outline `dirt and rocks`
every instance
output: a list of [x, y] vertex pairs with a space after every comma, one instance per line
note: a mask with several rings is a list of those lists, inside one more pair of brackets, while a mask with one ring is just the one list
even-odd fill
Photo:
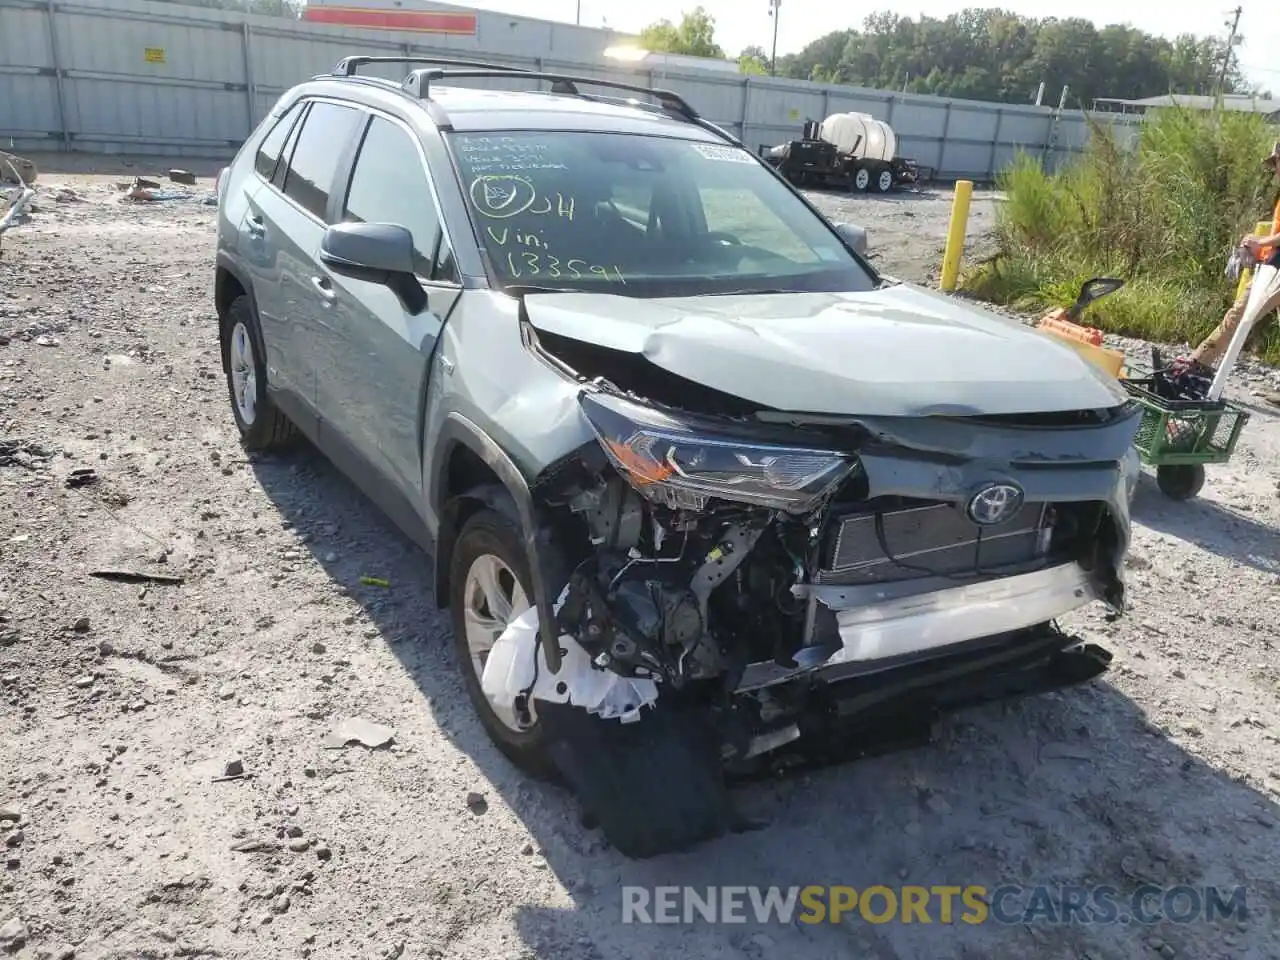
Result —
[[[630, 863], [606, 847], [559, 788], [522, 779], [489, 744], [469, 708], [431, 592], [430, 564], [316, 454], [253, 459], [238, 447], [222, 380], [211, 296], [214, 209], [199, 203], [212, 169], [202, 169], [191, 200], [127, 204], [117, 184], [166, 166], [128, 165], [91, 177], [42, 158], [37, 211], [6, 236], [0, 261], [0, 873], [0, 954], [24, 958], [457, 958], [461, 960], [721, 958], [1280, 958], [1275, 864], [1280, 861], [1280, 417], [1258, 403], [1233, 463], [1213, 469], [1198, 501], [1168, 503], [1145, 481], [1136, 501], [1130, 615], [1112, 624], [1093, 612], [1064, 624], [1115, 651], [1108, 680], [1059, 695], [967, 712], [944, 723], [936, 746], [737, 790], [743, 810], [769, 824], [683, 855]], [[1005, 921], [1035, 902], [1026, 887], [1114, 886], [1121, 914], [1140, 885], [1246, 888], [1247, 916], [1178, 922], [1052, 922], [1053, 899], [1029, 922], [965, 923], [930, 900], [927, 923], [871, 923], [856, 910], [834, 923], [623, 924], [623, 886], [808, 885], [1025, 887], [994, 906]], [[943, 193], [887, 200], [816, 198], [837, 217], [864, 222], [888, 272], [926, 281], [939, 259], [949, 200]], [[1251, 366], [1233, 390], [1244, 401], [1273, 374]], [[990, 218], [993, 200], [978, 198], [978, 218]]]

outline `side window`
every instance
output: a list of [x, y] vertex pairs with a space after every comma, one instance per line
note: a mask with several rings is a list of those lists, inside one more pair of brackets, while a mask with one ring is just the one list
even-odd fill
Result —
[[298, 103], [291, 107], [276, 123], [262, 141], [256, 154], [255, 163], [256, 170], [264, 179], [271, 181], [273, 177], [286, 140], [296, 124], [297, 120], [305, 107], [305, 103]]
[[[408, 133], [397, 125], [378, 116], [373, 116], [355, 163], [342, 215], [345, 222], [390, 223], [406, 227], [413, 235], [418, 264], [417, 269], [421, 276], [448, 279], [432, 272], [441, 235], [440, 218], [434, 202], [420, 152]], [[452, 265], [452, 254], [442, 251], [442, 269], [446, 259]]]
[[293, 125], [281, 155], [281, 160], [276, 166], [274, 175], [271, 182], [276, 189], [283, 190], [283, 185], [300, 132], [306, 121], [307, 112], [310, 106], [310, 101], [301, 106], [299, 119]]
[[324, 219], [329, 196], [344, 146], [362, 118], [362, 113], [358, 109], [323, 101], [315, 101], [305, 119], [290, 158], [283, 186], [284, 193], [318, 218]]
[[821, 262], [818, 255], [782, 220], [769, 207], [754, 190], [700, 186], [699, 191], [708, 231], [728, 234], [743, 244], [760, 248], [772, 255], [785, 257], [797, 263], [808, 264]]

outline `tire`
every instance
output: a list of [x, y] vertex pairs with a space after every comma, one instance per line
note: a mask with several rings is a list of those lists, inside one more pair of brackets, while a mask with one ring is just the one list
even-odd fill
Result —
[[225, 370], [231, 408], [244, 447], [249, 450], [264, 451], [286, 447], [297, 440], [298, 430], [275, 405], [266, 391], [267, 380], [261, 330], [252, 304], [248, 295], [241, 295], [230, 304], [220, 322], [220, 337], [223, 366]]
[[[467, 610], [470, 575], [477, 564], [495, 560], [511, 574], [527, 602], [532, 602], [533, 595], [528, 560], [521, 531], [517, 523], [501, 513], [485, 508], [471, 515], [464, 523], [453, 546], [449, 575], [449, 605], [453, 630], [454, 650], [468, 695], [484, 729], [497, 748], [520, 769], [540, 778], [549, 777], [554, 769], [546, 751], [544, 727], [538, 719], [527, 729], [517, 730], [502, 719], [483, 691], [468, 639]], [[512, 616], [521, 612], [513, 609]]]
[[872, 180], [870, 171], [865, 167], [858, 167], [854, 172], [851, 184], [851, 187], [854, 192], [866, 192], [871, 184]]
[[1156, 477], [1158, 487], [1165, 496], [1180, 501], [1191, 499], [1199, 493], [1205, 483], [1205, 468], [1199, 464], [1161, 466], [1157, 468]]
[[892, 190], [894, 183], [894, 178], [892, 170], [888, 168], [883, 168], [876, 174], [875, 183], [878, 192], [882, 194], [887, 194]]

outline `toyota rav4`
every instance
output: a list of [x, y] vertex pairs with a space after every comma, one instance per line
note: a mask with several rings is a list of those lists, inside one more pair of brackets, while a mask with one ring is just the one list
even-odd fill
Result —
[[[1017, 322], [880, 274], [866, 260], [864, 232], [829, 220], [742, 144], [669, 91], [457, 61], [354, 57], [285, 93], [219, 178], [216, 304], [233, 417], [247, 448], [269, 449], [304, 434], [434, 557], [437, 602], [451, 614], [457, 662], [480, 721], [498, 748], [527, 771], [560, 774], [616, 847], [632, 857], [682, 849], [735, 826], [725, 784], [736, 774], [831, 756], [920, 730], [942, 710], [1087, 681], [1105, 671], [1110, 654], [1059, 628], [1057, 618], [1094, 601], [1121, 613], [1137, 418], [1122, 387], [1062, 343]], [[399, 82], [360, 72], [392, 63], [414, 68]]]

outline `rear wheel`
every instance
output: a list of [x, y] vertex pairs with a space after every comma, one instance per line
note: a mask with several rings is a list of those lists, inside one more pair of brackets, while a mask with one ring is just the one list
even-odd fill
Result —
[[275, 405], [266, 390], [265, 358], [261, 356], [261, 332], [252, 303], [247, 295], [241, 295], [230, 304], [221, 319], [220, 336], [223, 361], [234, 419], [244, 446], [251, 450], [268, 450], [285, 446], [297, 439], [297, 429]]
[[1205, 481], [1205, 468], [1199, 464], [1171, 465], [1157, 467], [1156, 476], [1158, 488], [1167, 496], [1175, 500], [1186, 500], [1195, 497], [1201, 490]]
[[859, 167], [854, 174], [852, 182], [853, 189], [858, 192], [865, 192], [869, 187], [871, 183], [871, 174], [869, 170], [864, 167]]
[[878, 173], [876, 180], [876, 186], [879, 193], [888, 193], [892, 188], [894, 179], [892, 170], [885, 168]]

